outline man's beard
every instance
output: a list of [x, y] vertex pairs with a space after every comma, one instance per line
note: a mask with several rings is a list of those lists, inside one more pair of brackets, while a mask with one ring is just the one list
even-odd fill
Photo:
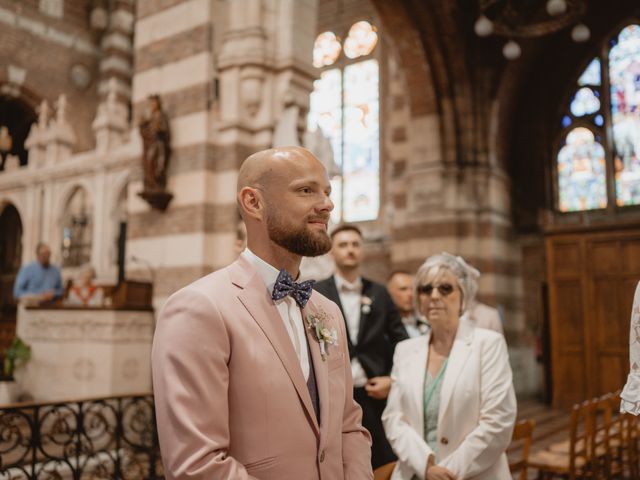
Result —
[[315, 257], [326, 253], [331, 249], [332, 245], [331, 240], [327, 233], [322, 231], [314, 232], [304, 225], [298, 228], [288, 224], [275, 208], [268, 208], [267, 215], [267, 227], [269, 236], [272, 241], [281, 247], [297, 255], [309, 257]]

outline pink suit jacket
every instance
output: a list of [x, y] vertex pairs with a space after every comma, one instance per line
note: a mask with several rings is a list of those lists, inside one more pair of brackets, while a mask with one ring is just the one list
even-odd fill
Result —
[[324, 312], [330, 315], [329, 326], [338, 330], [338, 346], [328, 346], [328, 355], [322, 360], [318, 342], [308, 331], [308, 341], [316, 378], [320, 409], [319, 425], [296, 353], [280, 316], [261, 278], [246, 259], [242, 257], [230, 266], [203, 277], [171, 296], [159, 316], [153, 343], [152, 366], [157, 422], [163, 462], [167, 479], [194, 480], [363, 480], [372, 478], [370, 459], [370, 435], [361, 425], [361, 410], [352, 397], [352, 380], [343, 318], [337, 306], [315, 291], [302, 313], [304, 319], [309, 314]]

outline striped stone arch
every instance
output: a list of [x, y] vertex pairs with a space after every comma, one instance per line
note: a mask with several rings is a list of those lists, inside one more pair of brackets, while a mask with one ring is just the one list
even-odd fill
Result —
[[411, 116], [437, 115], [441, 139], [442, 162], [461, 165], [483, 161], [477, 158], [477, 145], [473, 143], [479, 138], [476, 116], [472, 115], [473, 109], [473, 87], [465, 59], [468, 48], [460, 32], [460, 14], [455, 8], [450, 8], [452, 3], [435, 0], [403, 0], [396, 2], [388, 2], [384, 0], [372, 0], [379, 13], [386, 33], [391, 37], [400, 57], [400, 63], [405, 72], [410, 105]]

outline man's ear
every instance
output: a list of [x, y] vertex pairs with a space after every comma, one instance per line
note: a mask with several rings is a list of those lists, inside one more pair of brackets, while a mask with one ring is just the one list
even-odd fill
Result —
[[264, 200], [260, 192], [256, 188], [248, 187], [243, 187], [238, 194], [238, 201], [241, 209], [246, 215], [255, 219], [262, 220], [264, 213]]

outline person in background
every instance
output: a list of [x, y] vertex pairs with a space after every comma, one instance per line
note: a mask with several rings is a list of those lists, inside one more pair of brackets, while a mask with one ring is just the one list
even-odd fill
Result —
[[314, 288], [337, 304], [342, 312], [347, 326], [349, 352], [354, 386], [354, 397], [363, 409], [362, 425], [372, 434], [372, 465], [374, 469], [396, 459], [385, 437], [381, 421], [381, 416], [384, 409], [391, 382], [389, 375], [392, 367], [393, 352], [397, 343], [408, 338], [397, 311], [385, 287], [361, 276], [361, 267], [364, 257], [361, 231], [355, 226], [346, 224], [337, 227], [331, 234], [332, 246], [331, 253], [337, 269], [334, 275], [316, 284]]
[[69, 290], [64, 303], [68, 305], [85, 306], [102, 306], [104, 299], [103, 289], [94, 285], [95, 275], [95, 269], [90, 265], [85, 265], [78, 274], [77, 281], [73, 283]]
[[476, 298], [479, 286], [478, 281], [481, 273], [462, 259], [462, 257], [458, 257], [461, 263], [467, 270], [469, 278], [469, 290], [468, 294], [469, 298], [467, 315], [472, 322], [474, 322], [476, 327], [492, 330], [504, 335], [503, 325], [499, 311], [495, 308], [480, 302]]
[[491, 330], [477, 328], [465, 315], [471, 279], [466, 263], [459, 257], [444, 253], [429, 257], [417, 272], [415, 292], [418, 309], [427, 319], [431, 327], [426, 335], [400, 343], [395, 352], [390, 394], [382, 419], [387, 437], [398, 458], [391, 480], [412, 480], [416, 478], [431, 480], [512, 480], [505, 451], [510, 442], [515, 421], [517, 408], [505, 337]]
[[389, 276], [387, 282], [387, 288], [396, 307], [400, 313], [401, 319], [409, 337], [412, 338], [422, 335], [428, 331], [428, 325], [424, 318], [416, 311], [414, 300], [414, 282], [413, 278], [409, 273], [399, 270], [395, 270]]
[[16, 278], [13, 292], [16, 299], [22, 303], [39, 304], [48, 303], [62, 297], [63, 293], [63, 284], [60, 269], [56, 266], [50, 263], [51, 251], [48, 245], [39, 242], [36, 248], [36, 260], [29, 264], [21, 267]]

